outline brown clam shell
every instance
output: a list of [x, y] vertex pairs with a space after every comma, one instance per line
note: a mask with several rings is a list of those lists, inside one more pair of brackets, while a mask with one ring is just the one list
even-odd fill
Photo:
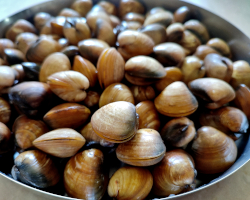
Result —
[[43, 29], [42, 28], [46, 23], [46, 22], [50, 20], [52, 16], [48, 13], [44, 12], [37, 12], [39, 13], [35, 14], [34, 19], [34, 23], [35, 27], [39, 30]]
[[206, 45], [211, 47], [220, 53], [222, 56], [229, 57], [231, 56], [231, 52], [230, 48], [227, 43], [223, 40], [219, 38], [211, 38], [207, 43]]
[[3, 58], [4, 56], [4, 49], [7, 48], [14, 48], [14, 43], [9, 39], [5, 38], [1, 38], [0, 41], [0, 57]]
[[166, 30], [167, 36], [168, 43], [169, 42], [174, 42], [178, 43], [182, 39], [184, 32], [185, 29], [184, 28], [183, 24], [179, 23], [174, 23], [170, 25], [169, 25]]
[[12, 133], [11, 132], [9, 129], [4, 123], [0, 122], [0, 155], [6, 153], [12, 149], [13, 147]]
[[81, 14], [82, 17], [85, 17], [87, 13], [91, 10], [93, 4], [92, 0], [77, 0], [73, 2], [71, 6], [71, 8]]
[[118, 12], [120, 16], [121, 17], [122, 17], [128, 13], [131, 12], [142, 14], [143, 14], [145, 10], [143, 6], [139, 1], [135, 0], [121, 0], [119, 5]]
[[135, 102], [136, 104], [143, 101], [150, 100], [154, 99], [156, 95], [153, 87], [151, 86], [141, 86], [133, 85], [130, 89], [134, 97]]
[[5, 124], [9, 122], [11, 114], [11, 108], [9, 102], [4, 99], [5, 98], [0, 97], [0, 122], [4, 123]]
[[181, 39], [178, 43], [184, 48], [186, 55], [188, 55], [192, 54], [196, 51], [197, 47], [201, 45], [201, 41], [200, 40], [196, 35], [191, 32], [187, 30], [186, 29], [183, 33], [183, 37]]
[[154, 41], [155, 45], [157, 45], [161, 43], [163, 43], [167, 41], [167, 36], [165, 27], [159, 24], [152, 24], [148, 25], [144, 27], [143, 26], [141, 30], [140, 28], [140, 32], [141, 32], [149, 36]]
[[183, 7], [179, 7], [174, 13], [174, 22], [178, 22], [183, 23], [187, 21], [188, 20], [189, 20], [191, 14], [191, 10], [186, 6], [181, 6]]
[[238, 108], [242, 110], [246, 115], [249, 120], [250, 118], [250, 90], [246, 85], [242, 84], [238, 86], [236, 90], [236, 96], [234, 100], [234, 102]]
[[34, 43], [35, 43], [38, 38], [38, 36], [36, 34], [27, 32], [23, 32], [25, 33], [21, 33], [16, 37], [15, 42], [15, 44], [16, 48], [20, 50], [25, 56], [30, 46]]
[[216, 53], [220, 55], [219, 52], [218, 52], [214, 49], [213, 48], [206, 45], [201, 45], [197, 47], [196, 50], [193, 55], [201, 59], [202, 60], [204, 60], [207, 55], [211, 53]]
[[157, 12], [146, 17], [146, 18], [143, 25], [146, 26], [148, 25], [157, 23], [162, 25], [166, 27], [168, 27], [171, 23], [173, 20], [173, 14], [170, 12], [166, 10], [167, 11], [161, 12]]

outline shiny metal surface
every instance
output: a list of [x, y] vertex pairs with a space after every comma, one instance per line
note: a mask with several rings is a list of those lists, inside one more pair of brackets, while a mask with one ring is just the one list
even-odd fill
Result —
[[[193, 17], [199, 20], [206, 25], [210, 33], [211, 37], [219, 37], [225, 40], [229, 44], [232, 51], [233, 56], [233, 60], [243, 59], [250, 62], [250, 39], [240, 31], [228, 22], [217, 16], [203, 9], [198, 7], [182, 1], [172, 0], [153, 0], [144, 0], [140, 2], [142, 2], [148, 9], [155, 6], [162, 6], [169, 10], [173, 11], [177, 8], [181, 6], [186, 5], [193, 11]], [[4, 37], [4, 34], [10, 25], [20, 18], [27, 19], [30, 21], [32, 21], [34, 14], [41, 11], [49, 12], [50, 14], [55, 15], [59, 12], [62, 8], [67, 7], [74, 1], [71, 0], [62, 0], [58, 1], [49, 1], [18, 13], [0, 22], [0, 37]], [[11, 178], [5, 175], [0, 173], [0, 182], [4, 182], [7, 190], [11, 191], [11, 197], [8, 197], [8, 199], [20, 199], [18, 195], [24, 191], [28, 195], [24, 198], [31, 199], [46, 199], [50, 200], [69, 199], [75, 199], [73, 198], [65, 197], [49, 193], [36, 189], [15, 181]], [[220, 176], [214, 179], [210, 182], [200, 187], [193, 191], [164, 199], [174, 199], [178, 200], [180, 198], [204, 189], [224, 179], [236, 171], [244, 165], [250, 158], [250, 143], [249, 136], [247, 135], [237, 142], [239, 147], [239, 153], [238, 158], [234, 165], [228, 170]], [[118, 1], [116, 0], [109, 0], [117, 5]]]

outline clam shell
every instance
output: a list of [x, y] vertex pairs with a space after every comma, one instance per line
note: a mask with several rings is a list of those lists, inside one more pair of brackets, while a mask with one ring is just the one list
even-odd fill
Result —
[[230, 48], [227, 43], [223, 40], [219, 38], [211, 38], [207, 43], [206, 45], [211, 47], [220, 53], [222, 56], [229, 57], [231, 56], [231, 52]]
[[173, 15], [172, 13], [168, 11], [163, 11], [165, 12], [157, 12], [146, 17], [145, 21], [144, 22], [143, 26], [147, 26], [148, 25], [157, 23], [162, 25], [166, 27], [168, 27], [171, 23], [173, 20]]
[[130, 89], [134, 97], [135, 103], [137, 104], [143, 101], [150, 100], [154, 99], [156, 95], [153, 87], [151, 86], [143, 86], [133, 85]]
[[250, 90], [246, 85], [242, 84], [236, 89], [236, 96], [234, 100], [234, 102], [238, 108], [242, 110], [246, 115], [249, 120], [250, 118]]
[[121, 17], [122, 17], [128, 13], [131, 12], [142, 14], [144, 13], [145, 9], [143, 5], [138, 1], [134, 0], [121, 0], [119, 5], [118, 12], [120, 16]]
[[154, 41], [155, 45], [157, 45], [161, 43], [163, 43], [167, 41], [167, 36], [165, 27], [159, 24], [151, 24], [141, 28], [140, 31], [141, 32], [149, 36]]
[[0, 122], [4, 123], [5, 124], [9, 122], [11, 114], [11, 108], [9, 102], [4, 99], [5, 98], [0, 97]]

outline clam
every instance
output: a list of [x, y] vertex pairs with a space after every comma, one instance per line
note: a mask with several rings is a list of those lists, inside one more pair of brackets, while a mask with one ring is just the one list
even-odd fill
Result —
[[42, 64], [41, 67], [39, 75], [39, 81], [42, 82], [47, 82], [47, 78], [51, 75], [57, 72], [66, 71], [71, 69], [71, 65], [69, 60], [67, 56], [64, 54], [60, 52], [56, 52], [51, 54], [47, 57], [46, 58]]
[[68, 161], [64, 170], [64, 183], [65, 189], [67, 193], [70, 197], [89, 200], [93, 199], [100, 200], [103, 196], [106, 190], [108, 183], [108, 177], [106, 172], [104, 171], [103, 166], [104, 158], [103, 154], [100, 150], [94, 149], [90, 149], [79, 153], [74, 156]]
[[153, 193], [159, 197], [165, 197], [170, 195], [171, 194], [177, 194], [179, 193], [187, 187], [193, 184], [194, 181], [196, 176], [196, 171], [194, 163], [192, 157], [187, 153], [183, 150], [179, 149], [177, 149], [166, 152], [163, 159], [159, 164], [155, 166], [152, 173], [153, 177], [154, 184], [152, 189]]
[[147, 101], [143, 101], [137, 104], [136, 107], [136, 112], [139, 116], [139, 129], [147, 128], [156, 130], [157, 131], [159, 130], [160, 126], [160, 120], [159, 115], [155, 107], [153, 102], [148, 100]]
[[99, 105], [99, 101], [100, 97], [99, 93], [94, 91], [89, 91], [88, 90], [87, 95], [83, 102], [84, 102], [85, 105], [89, 108], [94, 107]]
[[197, 47], [196, 50], [193, 55], [201, 59], [202, 60], [204, 60], [207, 55], [211, 53], [216, 53], [220, 55], [219, 52], [218, 52], [214, 49], [213, 48], [206, 45], [201, 45]]
[[166, 123], [162, 129], [160, 133], [162, 138], [166, 145], [170, 144], [171, 146], [178, 147], [183, 147], [193, 140], [196, 134], [196, 132], [193, 121], [192, 121], [186, 117], [181, 117], [179, 118], [175, 118]]
[[108, 141], [115, 143], [120, 143], [125, 142], [131, 139], [135, 134], [138, 128], [138, 116], [136, 112], [135, 106], [131, 103], [123, 101], [117, 101], [119, 102], [114, 102], [106, 105], [97, 110], [93, 115], [92, 114], [91, 121], [92, 127], [96, 134], [102, 138]]
[[191, 15], [191, 10], [186, 6], [181, 6], [183, 7], [179, 7], [174, 13], [174, 22], [178, 22], [183, 23], [187, 21], [187, 19], [188, 21]]
[[50, 131], [47, 126], [43, 121], [31, 119], [24, 115], [20, 115], [15, 121], [13, 125], [12, 130], [15, 135], [15, 140], [18, 146], [22, 149], [27, 149], [34, 146], [33, 145], [32, 142], [37, 138], [42, 135]]
[[80, 55], [79, 48], [77, 46], [71, 45], [69, 46], [68, 46], [64, 48], [59, 52], [61, 52], [67, 56], [69, 58], [71, 65], [73, 65], [75, 56], [78, 55]]
[[39, 82], [34, 81], [30, 81], [28, 82], [23, 82], [11, 88], [8, 94], [10, 102], [11, 103], [15, 105], [20, 111], [29, 116], [33, 116], [34, 117], [44, 113], [47, 112], [48, 107], [50, 106], [50, 102], [52, 97], [52, 92], [47, 84]]
[[25, 80], [30, 81], [38, 81], [39, 79], [39, 74], [41, 67], [42, 66], [38, 64], [33, 62], [24, 62], [23, 61], [22, 66], [25, 76]]
[[0, 57], [3, 58], [4, 56], [4, 49], [6, 48], [10, 48], [8, 49], [13, 48], [14, 48], [14, 43], [9, 39], [5, 38], [1, 38], [0, 41]]
[[132, 93], [129, 88], [125, 85], [121, 83], [114, 83], [110, 85], [103, 91], [103, 92], [100, 97], [99, 103], [99, 107], [101, 107], [110, 103], [118, 101], [126, 101], [131, 103], [134, 104], [134, 98]]
[[211, 38], [206, 44], [206, 45], [211, 47], [217, 51], [223, 56], [225, 57], [229, 57], [231, 56], [231, 52], [230, 48], [227, 43], [223, 40], [219, 38]]
[[183, 37], [181, 39], [178, 43], [184, 48], [186, 55], [188, 55], [192, 54], [196, 51], [197, 47], [201, 45], [201, 42], [197, 36], [191, 32], [187, 30], [186, 29], [183, 33]]
[[75, 0], [71, 6], [71, 8], [81, 14], [82, 17], [85, 17], [87, 13], [91, 10], [93, 4], [92, 0], [76, 0], [76, 2]]
[[60, 175], [58, 170], [55, 165], [53, 160], [45, 153], [42, 152], [38, 150], [31, 150], [23, 152], [22, 153], [18, 155], [14, 161], [14, 165], [11, 172], [14, 179], [18, 180], [32, 186], [39, 188], [47, 188], [55, 185], [59, 182], [60, 178]]
[[141, 32], [149, 36], [154, 41], [155, 45], [157, 45], [161, 43], [163, 43], [167, 41], [167, 36], [165, 27], [159, 24], [151, 24], [141, 28], [140, 31]]
[[[113, 30], [116, 36], [117, 36], [122, 32], [126, 30], [131, 30], [138, 31], [142, 28], [142, 24], [138, 22], [134, 21], [121, 21], [123, 22], [119, 22], [121, 23], [117, 25]], [[117, 46], [117, 43], [116, 44]]]
[[55, 73], [54, 73], [47, 78], [47, 83], [52, 91], [54, 93], [59, 97], [64, 100], [70, 102], [78, 102], [82, 101], [86, 98], [87, 94], [85, 90], [89, 88], [89, 82], [86, 76], [85, 76], [79, 72], [73, 71], [63, 71]]
[[73, 17], [81, 17], [81, 15], [76, 11], [72, 9], [68, 8], [64, 8], [59, 12], [58, 16]]
[[167, 86], [176, 81], [181, 81], [183, 77], [183, 74], [181, 70], [179, 69], [181, 68], [173, 67], [166, 67], [164, 68], [166, 72], [165, 78], [164, 76], [161, 80], [160, 80], [155, 83], [155, 88], [160, 92], [164, 90]]
[[126, 14], [123, 18], [124, 21], [136, 21], [142, 24], [143, 24], [145, 19], [144, 15], [138, 13], [130, 12]]
[[0, 98], [0, 122], [5, 123], [3, 124], [7, 124], [9, 122], [11, 114], [11, 109], [10, 105], [8, 101], [1, 97]]
[[250, 67], [249, 63], [243, 60], [238, 60], [233, 63], [233, 71], [231, 79], [230, 84], [235, 88], [241, 84], [244, 84], [248, 87], [250, 87], [250, 76], [249, 78], [250, 71]]
[[65, 38], [61, 38], [57, 40], [58, 43], [60, 47], [59, 47], [62, 51], [65, 47], [69, 46], [69, 40]]
[[13, 49], [5, 48], [4, 51], [4, 59], [8, 64], [9, 62], [9, 65], [19, 64], [23, 62], [25, 60], [25, 56], [21, 51], [17, 49]]
[[118, 46], [118, 50], [124, 58], [126, 60], [132, 57], [139, 55], [148, 55], [153, 52], [154, 42], [149, 36], [145, 34], [138, 31], [130, 30], [125, 30], [119, 34], [117, 40]]
[[0, 90], [6, 87], [9, 87], [13, 85], [15, 80], [15, 73], [14, 69], [11, 68], [7, 66], [0, 66]]
[[48, 13], [44, 12], [38, 12], [34, 17], [34, 23], [35, 27], [39, 30], [43, 29], [42, 28], [46, 23], [46, 22], [50, 20], [52, 16]]
[[250, 96], [250, 90], [246, 85], [242, 84], [238, 86], [236, 90], [236, 96], [234, 100], [234, 102], [238, 108], [242, 110], [246, 115], [249, 120], [250, 118], [250, 108], [249, 110], [250, 104], [250, 100], [249, 102]]
[[106, 42], [96, 39], [85, 39], [87, 40], [80, 41], [78, 44], [78, 46], [81, 56], [87, 59], [93, 63], [95, 64], [97, 61], [103, 50], [108, 48], [110, 47]]
[[214, 109], [218, 108], [231, 101], [235, 98], [235, 92], [231, 86], [226, 82], [222, 80], [214, 78], [200, 78], [189, 82], [189, 88], [193, 94], [201, 98], [202, 99], [206, 102], [206, 107], [210, 109]]
[[46, 133], [37, 138], [33, 141], [33, 145], [38, 149], [42, 150], [43, 152], [47, 153], [56, 157], [64, 158], [74, 156], [78, 151], [84, 145], [86, 141], [84, 137], [81, 134], [74, 130], [69, 128], [60, 128]]
[[185, 31], [183, 24], [179, 23], [174, 23], [170, 25], [169, 25], [166, 30], [167, 36], [168, 43], [169, 42], [174, 42], [178, 43], [182, 38], [184, 33], [184, 29]]
[[[109, 196], [114, 198], [118, 200], [122, 200], [133, 199], [141, 200], [146, 198], [150, 192], [153, 185], [153, 179], [152, 175], [148, 169], [144, 168], [137, 167], [131, 166], [126, 166], [119, 169], [114, 173], [109, 182], [108, 187], [108, 192]], [[132, 180], [133, 184], [130, 184]]]
[[113, 15], [108, 16], [110, 17], [111, 23], [113, 27], [114, 28], [120, 24], [122, 22], [120, 20], [117, 16]]
[[91, 113], [89, 109], [86, 107], [82, 105], [75, 103], [64, 103], [54, 107], [50, 110], [44, 115], [43, 119], [48, 125], [54, 129], [61, 128], [76, 128], [82, 125], [86, 122], [89, 117]]
[[206, 73], [207, 77], [211, 77], [220, 79], [225, 81], [228, 82], [231, 80], [231, 77], [233, 73], [233, 64], [231, 60], [225, 57], [223, 57], [217, 54], [212, 53], [212, 54], [207, 55], [204, 60], [205, 70], [206, 68]]
[[125, 16], [127, 13], [132, 12], [136, 13], [143, 14], [145, 10], [143, 5], [140, 2], [136, 0], [121, 0], [119, 5], [118, 12], [120, 16], [121, 17]]
[[203, 112], [199, 118], [200, 124], [203, 126], [210, 126], [215, 128], [226, 134], [235, 133], [247, 133], [249, 126], [248, 120], [245, 114], [239, 109], [233, 107], [227, 106], [214, 110], [209, 110], [205, 112]]
[[132, 139], [124, 143], [119, 144], [116, 150], [116, 154], [118, 159], [123, 162], [130, 165], [137, 166], [150, 166], [160, 162], [163, 158], [166, 151], [166, 148], [162, 140], [160, 135], [156, 130], [150, 129], [144, 128], [146, 129], [139, 129], [135, 135]]
[[17, 35], [21, 33], [26, 32], [36, 33], [36, 29], [33, 24], [32, 24], [26, 20], [24, 19], [20, 19], [16, 21], [7, 31], [5, 35], [7, 39], [9, 39], [13, 41], [15, 41]]
[[106, 88], [107, 87], [111, 84], [113, 83], [117, 83], [121, 82], [124, 77], [124, 70], [125, 64], [124, 60], [118, 51], [114, 48], [108, 48], [102, 52], [98, 60], [97, 66], [98, 76], [99, 83], [102, 88]]
[[96, 20], [96, 38], [105, 42], [111, 46], [115, 46], [116, 40], [116, 36], [114, 32], [113, 33], [113, 28], [111, 23], [101, 18], [100, 18]]
[[144, 22], [143, 26], [147, 26], [148, 25], [157, 23], [163, 25], [165, 27], [167, 27], [172, 23], [173, 19], [173, 14], [169, 11], [165, 10], [167, 11], [161, 12], [157, 12], [146, 17], [145, 21]]
[[182, 75], [183, 73], [183, 79], [181, 80], [187, 84], [191, 81], [196, 79], [199, 78], [203, 78], [205, 75], [206, 71], [203, 61], [198, 58], [199, 57], [193, 56], [186, 56], [181, 67]]
[[63, 29], [64, 25], [66, 21], [66, 17], [62, 16], [58, 16], [50, 20], [51, 34], [54, 34], [59, 36], [62, 37], [64, 36]]
[[195, 112], [198, 107], [198, 103], [194, 95], [192, 94], [184, 83], [180, 81], [176, 81], [167, 86], [160, 94], [160, 95], [155, 98], [154, 103], [156, 108], [161, 114], [172, 117], [182, 117], [187, 116]]
[[11, 131], [9, 129], [4, 123], [0, 122], [0, 155], [6, 153], [12, 149], [13, 147], [13, 143]]
[[153, 52], [154, 50], [155, 57], [157, 60], [165, 66], [180, 66], [185, 57], [185, 52], [183, 48], [178, 44], [170, 42], [166, 42], [168, 43], [163, 43], [155, 46]]
[[15, 84], [19, 83], [23, 81], [25, 77], [25, 73], [22, 65], [20, 64], [15, 64], [17, 65], [12, 65], [11, 68], [14, 69], [15, 75], [15, 79], [14, 84]]
[[16, 37], [15, 44], [16, 48], [21, 51], [25, 56], [30, 46], [34, 43], [35, 43], [38, 38], [38, 36], [36, 34], [27, 32], [23, 32], [25, 33], [21, 33]]
[[99, 4], [96, 4], [100, 6], [110, 15], [116, 15], [117, 13], [117, 9], [115, 5], [116, 4], [110, 3], [112, 2], [104, 1], [103, 0], [97, 3]]
[[153, 14], [161, 12], [165, 12], [166, 10], [162, 7], [154, 7], [152, 8], [147, 12], [145, 16], [147, 17]]
[[204, 174], [213, 174], [223, 172], [233, 165], [236, 159], [237, 155], [237, 148], [234, 141], [224, 133], [212, 127], [208, 126], [203, 126], [197, 130], [197, 136], [194, 140], [191, 148], [197, 171]]
[[95, 66], [88, 60], [78, 55], [74, 57], [74, 63], [72, 69], [75, 71], [79, 72], [85, 76], [86, 76], [89, 82], [89, 86], [92, 87], [94, 87], [96, 84], [98, 78], [97, 74], [97, 70]]
[[130, 89], [134, 97], [135, 102], [136, 104], [143, 101], [150, 100], [154, 99], [156, 95], [153, 87], [151, 86], [141, 86], [133, 85]]
[[85, 19], [81, 18], [67, 18], [64, 25], [63, 30], [64, 36], [68, 39], [69, 43], [73, 45], [77, 45], [81, 40], [87, 39], [91, 37], [91, 33], [89, 28], [87, 24]]
[[206, 43], [210, 38], [209, 33], [207, 29], [200, 21], [193, 19], [186, 21], [184, 24], [185, 29], [190, 31], [196, 35], [200, 40], [202, 44]]

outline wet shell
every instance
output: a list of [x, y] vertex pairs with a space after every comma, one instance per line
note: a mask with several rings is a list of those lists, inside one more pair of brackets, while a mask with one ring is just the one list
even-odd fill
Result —
[[219, 38], [211, 38], [207, 43], [206, 45], [211, 47], [220, 53], [222, 56], [229, 57], [231, 56], [231, 53], [230, 48], [227, 43], [223, 40]]
[[6, 153], [12, 149], [13, 147], [13, 139], [11, 131], [9, 129], [4, 123], [0, 122], [0, 155]]
[[138, 14], [143, 14], [145, 10], [143, 6], [139, 1], [133, 0], [121, 0], [119, 5], [119, 9], [118, 12], [120, 16], [121, 17], [122, 17], [128, 13], [131, 12], [140, 13]]
[[161, 161], [163, 158], [166, 151], [166, 148], [158, 132], [152, 129], [139, 129], [135, 135], [132, 139], [124, 143], [119, 144], [116, 150], [116, 154], [118, 159], [123, 162], [130, 165], [137, 166], [150, 166], [155, 164]]
[[162, 25], [166, 27], [168, 27], [171, 23], [173, 20], [173, 15], [172, 13], [168, 11], [163, 11], [165, 12], [159, 12], [152, 14], [147, 17], [146, 18], [143, 25], [146, 26], [148, 25], [157, 23]]
[[191, 10], [186, 6], [181, 6], [183, 7], [179, 7], [174, 13], [174, 21], [177, 22], [183, 23], [188, 20], [189, 20], [189, 19], [191, 15]]
[[1, 38], [0, 41], [0, 57], [3, 58], [4, 54], [4, 49], [7, 48], [14, 48], [14, 43], [9, 39], [5, 38]]
[[198, 107], [198, 103], [194, 95], [192, 94], [184, 83], [179, 81], [177, 81], [172, 83], [163, 90], [160, 94], [160, 95], [156, 97], [154, 102], [157, 110], [162, 114], [167, 116], [174, 117], [178, 117], [187, 116], [195, 112]]
[[157, 45], [159, 44], [167, 41], [167, 36], [165, 27], [159, 24], [151, 24], [146, 26], [141, 29], [140, 28], [140, 32], [141, 32], [151, 37], [152, 40], [153, 38], [153, 40], [156, 46]]
[[234, 100], [234, 102], [238, 108], [242, 110], [246, 115], [249, 120], [250, 118], [250, 90], [246, 85], [242, 84], [241, 85], [240, 84], [236, 90], [236, 96]]
[[131, 103], [123, 101], [117, 101], [119, 102], [114, 102], [106, 105], [102, 107], [98, 110], [92, 115], [91, 122], [93, 129], [96, 133], [98, 135], [102, 138], [108, 141], [116, 143], [121, 143], [130, 140], [135, 134], [138, 128], [138, 116], [136, 112], [135, 106]]
[[214, 49], [213, 48], [206, 45], [201, 45], [197, 47], [196, 50], [193, 55], [201, 59], [202, 60], [204, 60], [207, 55], [211, 53], [216, 53], [220, 55], [219, 52], [218, 52]]
[[81, 14], [81, 16], [85, 17], [87, 13], [91, 10], [93, 4], [92, 0], [76, 0], [76, 2], [75, 0], [71, 6], [71, 8]]
[[57, 129], [46, 133], [39, 137], [33, 141], [33, 145], [44, 152], [52, 155], [58, 157], [63, 158], [70, 157], [76, 154], [79, 149], [84, 145], [86, 141], [84, 137], [79, 133], [72, 129], [68, 128], [60, 128], [62, 129]]
[[155, 97], [155, 92], [153, 87], [151, 86], [137, 86], [135, 85], [130, 88], [130, 89], [133, 94], [134, 98], [136, 104], [143, 101], [150, 100], [154, 99]]

